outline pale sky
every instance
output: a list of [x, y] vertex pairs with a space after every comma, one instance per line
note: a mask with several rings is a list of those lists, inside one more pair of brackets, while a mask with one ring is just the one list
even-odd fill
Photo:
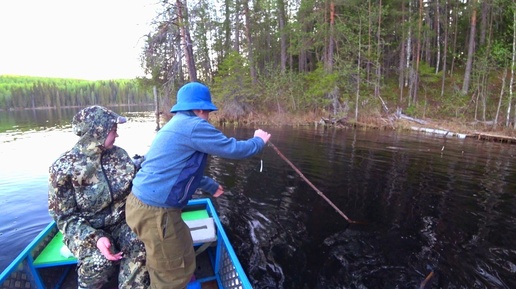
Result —
[[150, 32], [149, 24], [156, 15], [155, 0], [0, 0], [0, 74], [70, 78], [93, 80], [132, 78], [143, 75], [143, 70], [140, 66], [140, 54], [145, 40], [142, 36]]

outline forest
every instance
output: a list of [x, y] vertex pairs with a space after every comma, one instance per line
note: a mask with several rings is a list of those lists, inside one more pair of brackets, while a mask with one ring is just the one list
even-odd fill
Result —
[[0, 78], [0, 106], [6, 109], [18, 108], [117, 103], [149, 103], [159, 97], [162, 107], [170, 107], [180, 86], [189, 81], [200, 81], [210, 86], [215, 104], [220, 108], [219, 116], [232, 120], [244, 119], [250, 116], [276, 114], [329, 116], [357, 121], [371, 117], [401, 113], [416, 118], [430, 118], [481, 122], [503, 127], [512, 127], [516, 118], [514, 97], [516, 50], [516, 5], [513, 0], [278, 0], [224, 0], [208, 1], [164, 0], [157, 11], [150, 31], [144, 36], [146, 45], [140, 55], [146, 78], [133, 80], [89, 81], [59, 79], [33, 80], [5, 76]]
[[152, 94], [145, 91], [139, 84], [137, 80], [117, 80], [95, 81], [72, 79], [38, 77], [24, 76], [2, 75], [0, 78], [0, 107], [5, 110], [35, 108], [54, 108], [78, 106], [86, 106], [96, 104], [105, 104], [128, 105], [148, 103], [152, 103], [153, 99]]

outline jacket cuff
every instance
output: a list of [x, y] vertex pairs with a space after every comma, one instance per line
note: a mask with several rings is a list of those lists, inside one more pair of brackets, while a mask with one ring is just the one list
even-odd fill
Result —
[[209, 194], [214, 195], [217, 191], [219, 187], [219, 184], [211, 178], [204, 176], [202, 180], [201, 181], [200, 186], [201, 190], [202, 190], [209, 193]]
[[96, 246], [96, 245], [99, 239], [103, 237], [107, 237], [106, 231], [105, 233], [103, 230], [96, 230], [93, 234], [92, 238], [94, 242], [95, 248]]

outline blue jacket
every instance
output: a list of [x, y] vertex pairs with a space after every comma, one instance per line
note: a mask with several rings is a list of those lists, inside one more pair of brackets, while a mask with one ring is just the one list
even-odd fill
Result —
[[191, 111], [179, 111], [157, 134], [133, 182], [133, 194], [144, 203], [151, 206], [183, 208], [198, 188], [211, 194], [216, 192], [219, 185], [212, 179], [203, 175], [208, 154], [231, 159], [241, 159], [252, 156], [261, 151], [265, 144], [261, 138], [255, 137], [245, 140], [239, 140], [227, 137], [207, 121], [198, 117]]

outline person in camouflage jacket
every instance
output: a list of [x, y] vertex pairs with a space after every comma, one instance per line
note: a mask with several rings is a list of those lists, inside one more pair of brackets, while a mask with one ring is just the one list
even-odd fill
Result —
[[118, 288], [148, 288], [150, 283], [145, 264], [146, 260], [144, 245], [130, 229], [125, 222], [125, 201], [131, 190], [132, 184], [137, 168], [125, 150], [113, 144], [117, 136], [117, 125], [126, 122], [125, 118], [101, 106], [90, 106], [79, 111], [72, 120], [72, 130], [80, 138], [73, 148], [62, 155], [49, 167], [49, 212], [63, 235], [65, 244], [78, 259], [78, 288], [100, 288], [114, 276], [118, 267]]

